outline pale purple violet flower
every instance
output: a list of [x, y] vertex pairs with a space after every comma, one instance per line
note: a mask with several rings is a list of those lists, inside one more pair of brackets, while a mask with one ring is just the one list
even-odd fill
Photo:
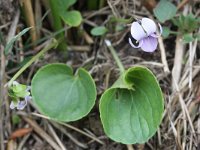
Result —
[[[27, 104], [27, 102], [31, 100], [32, 98], [32, 97], [28, 95], [24, 97], [24, 100], [17, 99], [17, 101], [11, 101], [10, 105], [10, 109], [18, 108], [16, 109], [20, 110], [23, 110]], [[12, 81], [14, 82], [11, 84], [16, 86], [20, 84], [16, 81]], [[27, 92], [31, 90], [31, 86], [27, 86], [26, 90]]]
[[17, 108], [19, 110], [23, 110], [27, 104], [28, 101], [31, 100], [32, 97], [31, 96], [27, 96], [23, 99], [25, 100], [20, 101], [22, 100], [18, 100], [15, 104], [15, 102], [11, 101], [10, 108], [12, 109]]
[[[132, 23], [131, 28], [131, 33], [132, 37], [136, 40], [136, 45], [132, 42], [131, 38], [129, 38], [129, 42], [132, 47], [137, 48], [141, 48], [143, 51], [148, 52], [154, 52], [156, 50], [158, 42], [157, 39], [160, 35], [158, 35], [156, 33], [157, 28], [155, 22], [152, 20], [148, 18], [143, 18], [140, 20], [136, 21]], [[160, 24], [158, 24], [160, 29], [160, 34], [162, 33], [162, 28]]]

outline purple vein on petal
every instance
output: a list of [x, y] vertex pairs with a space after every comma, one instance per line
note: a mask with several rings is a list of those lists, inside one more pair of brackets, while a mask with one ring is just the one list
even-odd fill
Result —
[[151, 35], [151, 34], [156, 32], [156, 25], [154, 21], [148, 18], [143, 18], [141, 22], [143, 24], [141, 24], [148, 36]]
[[24, 101], [19, 101], [17, 108], [19, 110], [23, 110], [24, 108], [27, 104], [27, 100], [22, 100]]

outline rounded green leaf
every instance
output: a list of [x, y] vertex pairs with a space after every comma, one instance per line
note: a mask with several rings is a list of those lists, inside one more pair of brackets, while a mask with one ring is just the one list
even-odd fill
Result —
[[163, 23], [168, 20], [174, 17], [176, 14], [177, 9], [175, 5], [169, 1], [167, 0], [161, 0], [153, 11], [155, 16], [156, 16], [159, 21]]
[[74, 11], [66, 11], [61, 14], [61, 17], [65, 23], [69, 25], [74, 27], [79, 26], [82, 20], [82, 17], [79, 11], [78, 11], [72, 10]]
[[91, 30], [91, 34], [95, 36], [100, 36], [105, 34], [108, 30], [107, 28], [103, 26], [98, 26], [100, 27], [95, 27]]
[[158, 127], [161, 122], [162, 116], [164, 109], [163, 98], [161, 90], [159, 85], [155, 77], [149, 69], [142, 67], [133, 67], [126, 71], [124, 75], [124, 84], [132, 85], [134, 87], [131, 89], [121, 85], [122, 82], [118, 81], [119, 85], [117, 88], [117, 84], [105, 91], [100, 100], [100, 115], [103, 126], [105, 132], [109, 137], [115, 141], [120, 142], [126, 144], [143, 143], [147, 141], [148, 139], [154, 135]]
[[45, 66], [38, 70], [38, 71], [34, 76], [32, 82], [32, 86], [31, 90], [34, 104], [38, 108], [40, 112], [54, 120], [63, 121], [67, 122], [70, 121], [74, 121], [79, 119], [87, 115], [94, 105], [95, 104], [96, 94], [95, 84], [92, 78], [87, 71], [81, 68], [77, 70], [76, 75], [73, 75], [73, 72], [71, 68], [64, 64], [51, 64]]

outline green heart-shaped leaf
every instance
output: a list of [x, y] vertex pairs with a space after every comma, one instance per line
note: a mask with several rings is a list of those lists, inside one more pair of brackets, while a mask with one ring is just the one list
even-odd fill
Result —
[[65, 23], [71, 26], [77, 27], [76, 26], [80, 25], [81, 21], [82, 21], [82, 17], [79, 11], [72, 10], [74, 11], [66, 11], [61, 14], [61, 17]]
[[168, 20], [174, 17], [176, 14], [177, 9], [175, 5], [169, 1], [167, 0], [161, 0], [153, 11], [155, 16], [156, 16], [159, 21], [163, 23]]
[[87, 71], [81, 68], [77, 70], [76, 75], [73, 75], [73, 72], [71, 68], [64, 64], [51, 64], [43, 67], [34, 75], [32, 82], [32, 86], [31, 90], [34, 104], [38, 108], [40, 112], [46, 115], [55, 120], [62, 121], [74, 121], [79, 119], [87, 115], [94, 105], [95, 104], [96, 94], [95, 84], [92, 78]]
[[143, 143], [147, 141], [150, 137], [154, 135], [158, 127], [161, 122], [162, 116], [164, 109], [163, 98], [161, 90], [159, 85], [155, 77], [149, 69], [142, 67], [134, 67], [127, 70], [112, 87], [105, 91], [100, 100], [100, 115], [103, 125], [105, 133], [112, 139], [118, 142], [126, 144]]

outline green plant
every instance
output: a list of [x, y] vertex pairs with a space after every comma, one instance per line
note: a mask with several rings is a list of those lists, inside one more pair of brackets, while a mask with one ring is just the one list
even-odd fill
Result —
[[107, 33], [108, 29], [104, 26], [98, 26], [100, 27], [95, 27], [91, 30], [91, 34], [94, 36], [101, 36]]
[[105, 133], [112, 139], [125, 144], [142, 143], [146, 142], [152, 135], [154, 135], [158, 127], [161, 122], [162, 116], [164, 109], [163, 98], [161, 90], [159, 85], [155, 77], [151, 71], [145, 67], [139, 66], [132, 67], [127, 70], [124, 69], [110, 42], [106, 41], [107, 45], [114, 57], [120, 69], [121, 74], [117, 81], [109, 88], [105, 91], [101, 97], [100, 102], [100, 114]]
[[[106, 39], [106, 43], [118, 66], [121, 74], [116, 82], [101, 95], [99, 108], [101, 120], [106, 134], [113, 140], [126, 144], [143, 143], [153, 136], [161, 122], [164, 109], [163, 98], [160, 87], [156, 78], [150, 70], [145, 67], [139, 66], [132, 67], [127, 70], [125, 70], [120, 60], [110, 42]], [[31, 83], [31, 90], [33, 103], [41, 113], [54, 120], [61, 122], [67, 122], [79, 120], [90, 112], [95, 103], [96, 97], [96, 89], [94, 81], [88, 72], [82, 68], [78, 68], [74, 74], [71, 67], [70, 67], [65, 64], [57, 63], [53, 63], [45, 66], [38, 70], [34, 76]], [[14, 75], [12, 79], [8, 83], [8, 88], [10, 93], [14, 93], [14, 96], [21, 97], [29, 96], [30, 92], [27, 92], [27, 86], [20, 84], [15, 85], [14, 83], [17, 78], [22, 72], [47, 51], [57, 46], [57, 40], [52, 40], [45, 48], [36, 55]], [[10, 94], [11, 98], [13, 98], [13, 94]]]
[[88, 114], [94, 105], [96, 97], [96, 91], [94, 82], [92, 78], [89, 74], [85, 69], [81, 68], [76, 71], [74, 76], [72, 68], [64, 64], [56, 64], [50, 64], [45, 66], [38, 70], [38, 71], [34, 76], [31, 83], [32, 87], [31, 91], [32, 93], [34, 103], [40, 112], [48, 116], [52, 119], [59, 121], [63, 121], [68, 122], [77, 120]]
[[156, 16], [159, 21], [163, 23], [167, 20], [171, 19], [172, 18], [176, 15], [177, 10], [176, 6], [167, 0], [161, 0], [153, 11], [155, 16]]
[[169, 1], [167, 0], [161, 0], [156, 7], [153, 12], [156, 17], [161, 23], [165, 23], [167, 20], [171, 20], [174, 25], [178, 27], [178, 32], [171, 31], [169, 27], [163, 27], [163, 35], [165, 38], [169, 36], [169, 34], [181, 34], [183, 41], [186, 43], [194, 41], [195, 39], [199, 39], [198, 36], [198, 34], [192, 32], [198, 31], [197, 30], [200, 24], [200, 18], [195, 17], [193, 14], [184, 15], [182, 14], [176, 17], [175, 17], [177, 10], [176, 6]]
[[28, 27], [30, 28], [26, 28], [24, 29], [19, 33], [15, 36], [9, 41], [8, 42], [5, 47], [4, 52], [5, 56], [6, 55], [11, 52], [9, 51], [12, 49], [14, 42], [18, 40], [18, 39], [32, 28], [33, 27]]
[[182, 33], [183, 39], [186, 43], [194, 41], [197, 37], [197, 34], [193, 33], [199, 28], [200, 22], [200, 18], [196, 18], [193, 14], [189, 14], [185, 16], [183, 15], [178, 16], [180, 17], [176, 17], [172, 19], [173, 24], [178, 27], [180, 33], [181, 35]]
[[[55, 31], [57, 31], [63, 29], [64, 25], [63, 27], [62, 21], [68, 25], [72, 27], [76, 27], [79, 26], [82, 20], [82, 17], [79, 11], [73, 10], [69, 10], [70, 7], [76, 3], [76, 0], [61, 0], [57, 1], [53, 0], [49, 0], [51, 11], [53, 18], [53, 26]], [[64, 41], [63, 40], [60, 44], [59, 48], [62, 50], [66, 50], [66, 42]], [[64, 33], [62, 32], [57, 35], [58, 40], [59, 39], [64, 40]]]

